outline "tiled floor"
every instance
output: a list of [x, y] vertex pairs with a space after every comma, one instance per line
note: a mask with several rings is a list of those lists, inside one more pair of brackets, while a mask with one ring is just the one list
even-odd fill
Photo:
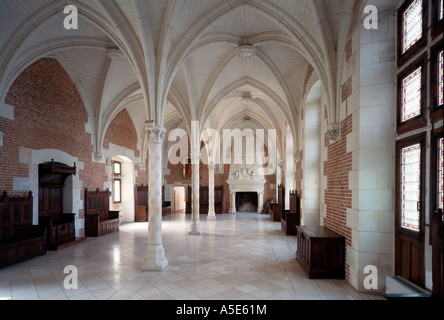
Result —
[[[163, 228], [164, 246], [169, 265], [165, 272], [141, 272], [140, 267], [145, 257], [148, 223], [127, 224], [120, 227], [120, 231], [97, 238], [89, 238], [84, 242], [0, 270], [0, 299], [26, 300], [37, 299], [45, 300], [64, 299], [83, 300], [98, 299], [165, 300], [169, 299], [184, 300], [202, 299], [223, 300], [271, 300], [276, 299], [315, 300], [357, 300], [382, 299], [379, 295], [358, 294], [346, 281], [330, 280], [308, 280], [295, 258], [296, 244], [295, 237], [284, 235], [280, 229], [280, 222], [271, 222], [268, 215], [250, 214], [218, 215], [216, 222], [205, 221], [205, 215], [201, 216], [202, 236], [189, 236], [190, 216], [182, 213], [164, 217]], [[65, 277], [64, 268], [69, 265], [77, 266], [78, 273], [78, 289], [67, 290], [64, 286]]]

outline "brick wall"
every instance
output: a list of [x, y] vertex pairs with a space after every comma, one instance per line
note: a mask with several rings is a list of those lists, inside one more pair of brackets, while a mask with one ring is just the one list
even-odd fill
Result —
[[[328, 159], [324, 164], [324, 174], [327, 178], [327, 184], [325, 192], [326, 214], [324, 221], [325, 226], [345, 236], [347, 246], [351, 246], [351, 229], [346, 226], [346, 215], [347, 208], [352, 208], [352, 192], [349, 188], [349, 174], [352, 169], [352, 154], [346, 152], [347, 135], [352, 132], [352, 116], [349, 116], [342, 121], [340, 126], [341, 130], [341, 135], [338, 141], [331, 143], [327, 137], [325, 140], [325, 144], [328, 149]], [[348, 275], [348, 267], [346, 264], [346, 271]]]
[[140, 152], [137, 147], [138, 139], [137, 133], [131, 118], [127, 110], [124, 109], [113, 119], [105, 135], [103, 145], [103, 149], [109, 149], [109, 144], [110, 142], [117, 145], [122, 146], [135, 151], [135, 157], [140, 157]]
[[[13, 195], [25, 195], [28, 190], [14, 190], [14, 178], [30, 178], [30, 169], [28, 165], [20, 163], [20, 148], [26, 148], [34, 150], [49, 149], [59, 150], [77, 158], [79, 162], [83, 162], [83, 168], [78, 167], [78, 175], [83, 187], [91, 189], [102, 188], [108, 180], [108, 176], [105, 170], [105, 164], [97, 163], [92, 161], [93, 146], [91, 140], [91, 134], [85, 131], [85, 125], [88, 121], [88, 116], [84, 105], [73, 82], [57, 60], [49, 58], [43, 58], [30, 65], [15, 81], [11, 87], [5, 99], [5, 103], [14, 107], [14, 121], [0, 117], [0, 127], [4, 137], [4, 145], [0, 149], [0, 190]], [[110, 142], [135, 151], [135, 155], [139, 156], [140, 152], [137, 148], [137, 136], [127, 111], [123, 111], [112, 122], [106, 135], [104, 146], [106, 147]], [[141, 171], [138, 178], [142, 182], [147, 183], [147, 176], [146, 171]], [[83, 218], [84, 211], [80, 208], [78, 217]], [[83, 230], [79, 230], [79, 234], [83, 235]], [[80, 196], [83, 200], [83, 191]]]
[[19, 164], [19, 148], [24, 147], [32, 149], [57, 149], [79, 158], [79, 160], [84, 162], [84, 170], [79, 170], [80, 179], [85, 187], [100, 187], [107, 179], [103, 164], [93, 163], [91, 159], [93, 148], [91, 141], [91, 135], [85, 132], [85, 124], [88, 120], [87, 113], [80, 96], [71, 80], [60, 64], [54, 59], [45, 58], [39, 60], [30, 66], [15, 80], [6, 97], [5, 102], [10, 105], [14, 106], [14, 121], [0, 118], [0, 124], [4, 133], [4, 146], [0, 158], [0, 189], [17, 194], [17, 191], [13, 191], [13, 177], [28, 177], [29, 169], [27, 165]]

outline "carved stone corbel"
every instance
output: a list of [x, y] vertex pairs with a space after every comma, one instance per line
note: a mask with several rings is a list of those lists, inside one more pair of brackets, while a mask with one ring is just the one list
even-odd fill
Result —
[[335, 142], [339, 140], [340, 138], [340, 127], [338, 124], [334, 124], [329, 126], [326, 133], [326, 136], [330, 141]]
[[101, 153], [94, 153], [94, 161], [97, 162], [101, 162], [103, 159], [103, 154]]

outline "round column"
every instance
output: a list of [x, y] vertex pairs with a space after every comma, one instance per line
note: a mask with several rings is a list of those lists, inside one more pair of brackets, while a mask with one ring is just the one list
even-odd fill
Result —
[[215, 167], [214, 163], [210, 162], [208, 165], [209, 177], [209, 210], [207, 220], [211, 221], [215, 221], [216, 219], [215, 209], [214, 204], [214, 173]]
[[162, 240], [162, 152], [162, 147], [164, 138], [165, 130], [162, 126], [158, 126], [153, 120], [146, 123], [146, 134], [148, 146], [148, 183], [150, 192], [148, 196], [149, 208], [148, 212], [149, 216], [148, 231], [148, 245], [144, 262], [141, 268], [144, 271], [163, 271], [168, 265], [168, 261], [165, 256]]
[[191, 225], [189, 233], [191, 235], [201, 235], [200, 214], [200, 186], [199, 182], [200, 178], [199, 166], [200, 158], [200, 152], [191, 152], [192, 170], [192, 210]]

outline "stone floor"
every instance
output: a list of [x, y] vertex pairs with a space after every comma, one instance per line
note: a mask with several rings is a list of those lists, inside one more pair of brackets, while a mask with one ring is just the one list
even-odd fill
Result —
[[[381, 300], [381, 296], [358, 293], [344, 280], [308, 280], [295, 258], [296, 238], [292, 236], [285, 236], [280, 229], [280, 223], [271, 221], [268, 215], [248, 214], [218, 215], [216, 221], [207, 221], [205, 216], [201, 215], [202, 234], [198, 236], [189, 236], [190, 215], [176, 214], [164, 217], [163, 228], [164, 249], [170, 264], [164, 272], [141, 272], [140, 267], [144, 259], [147, 245], [148, 223], [137, 223], [121, 225], [120, 231], [97, 238], [88, 238], [84, 242], [0, 270], [0, 300], [54, 300], [58, 299], [87, 300], [105, 300], [109, 299], [126, 300], [195, 300], [283, 300]], [[78, 288], [69, 290], [64, 288], [64, 268], [69, 265], [76, 266], [78, 271]]]

